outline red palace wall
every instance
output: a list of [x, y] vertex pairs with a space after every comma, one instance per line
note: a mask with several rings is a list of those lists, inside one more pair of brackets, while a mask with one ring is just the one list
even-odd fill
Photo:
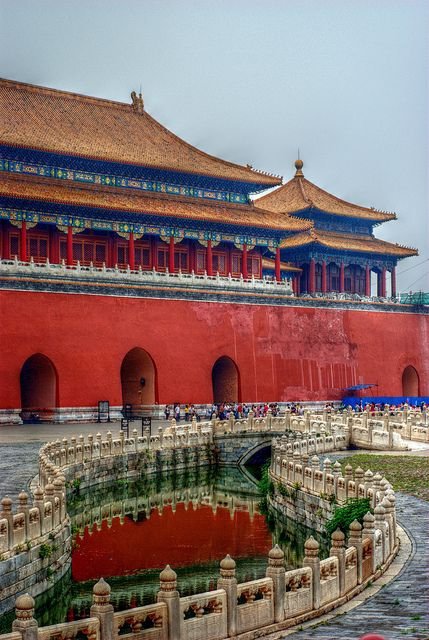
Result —
[[341, 397], [343, 388], [363, 381], [378, 384], [377, 395], [402, 395], [402, 372], [410, 364], [418, 371], [421, 395], [429, 394], [429, 316], [407, 313], [235, 304], [93, 296], [17, 291], [0, 291], [0, 338], [2, 355], [0, 361], [0, 408], [17, 408], [21, 407], [20, 372], [25, 360], [37, 352], [47, 356], [55, 366], [58, 377], [58, 407], [95, 406], [99, 399], [108, 399], [112, 406], [122, 405], [120, 370], [125, 354], [139, 346], [150, 354], [156, 366], [156, 400], [160, 403], [185, 402], [204, 403], [212, 401], [212, 367], [220, 356], [230, 356], [239, 369], [241, 397], [244, 401], [281, 400], [321, 400]]

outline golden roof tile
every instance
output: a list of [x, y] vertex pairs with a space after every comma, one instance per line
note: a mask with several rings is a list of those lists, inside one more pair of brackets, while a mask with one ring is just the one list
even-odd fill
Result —
[[371, 220], [375, 223], [396, 219], [396, 213], [385, 212], [347, 202], [325, 191], [305, 178], [302, 172], [303, 161], [296, 161], [295, 165], [297, 169], [294, 178], [270, 193], [255, 200], [256, 206], [261, 206], [274, 212], [293, 215], [311, 207], [321, 210], [334, 215]]
[[214, 157], [185, 142], [159, 123], [144, 110], [143, 103], [133, 92], [131, 104], [123, 103], [76, 94], [4, 79], [0, 79], [0, 144], [16, 146], [100, 160], [201, 175], [228, 180], [264, 185], [268, 188], [281, 184], [281, 177], [254, 170], [249, 165], [243, 166]]
[[392, 243], [370, 236], [342, 233], [330, 232], [312, 228], [313, 229], [296, 234], [281, 241], [280, 246], [283, 249], [289, 249], [315, 243], [333, 249], [350, 251], [368, 253], [375, 253], [394, 256], [401, 258], [418, 255], [418, 251], [415, 249]]
[[312, 226], [311, 222], [297, 219], [257, 208], [252, 204], [246, 205], [197, 200], [184, 197], [161, 194], [147, 194], [143, 192], [136, 192], [131, 189], [106, 187], [81, 184], [77, 186], [60, 180], [4, 174], [0, 176], [0, 197], [21, 198], [37, 201], [41, 201], [140, 214], [163, 216], [192, 220], [218, 222], [241, 226], [250, 226], [276, 231], [301, 231]]

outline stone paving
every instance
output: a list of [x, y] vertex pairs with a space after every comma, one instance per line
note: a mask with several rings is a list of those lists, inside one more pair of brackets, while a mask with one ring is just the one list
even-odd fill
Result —
[[[406, 531], [411, 543], [403, 536], [401, 550], [401, 557], [396, 563], [397, 568], [402, 562], [407, 563], [392, 581], [396, 569], [392, 566], [385, 575], [353, 601], [318, 620], [316, 624], [310, 622], [303, 625], [302, 630], [285, 632], [271, 637], [279, 640], [293, 634], [293, 638], [299, 640], [356, 640], [366, 632], [379, 632], [388, 640], [401, 640], [405, 638], [416, 640], [429, 640], [429, 505], [423, 501], [408, 495], [397, 493], [397, 513], [399, 522]], [[44, 425], [0, 426], [0, 497], [8, 494], [13, 500], [37, 472], [37, 453], [42, 443], [54, 439], [98, 432], [105, 434], [109, 430], [116, 434], [119, 430], [119, 423], [101, 424], [88, 423], [72, 425]], [[416, 443], [410, 443], [413, 449], [409, 454], [429, 456], [429, 447]], [[164, 426], [164, 421], [158, 421], [156, 426]], [[356, 601], [364, 602], [356, 607]]]

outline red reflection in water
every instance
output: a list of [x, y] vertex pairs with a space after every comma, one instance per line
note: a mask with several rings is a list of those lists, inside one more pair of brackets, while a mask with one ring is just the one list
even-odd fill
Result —
[[255, 513], [252, 520], [247, 511], [236, 511], [232, 516], [227, 508], [217, 508], [215, 514], [210, 506], [202, 505], [195, 510], [190, 507], [187, 511], [181, 502], [174, 513], [171, 507], [165, 507], [161, 516], [156, 509], [151, 511], [150, 519], [138, 522], [126, 518], [121, 526], [119, 518], [115, 518], [110, 529], [104, 520], [101, 528], [98, 532], [95, 526], [91, 535], [86, 529], [82, 538], [77, 537], [78, 547], [73, 551], [72, 564], [73, 578], [78, 581], [129, 574], [144, 569], [163, 568], [167, 563], [175, 567], [205, 563], [214, 560], [221, 560], [227, 553], [236, 558], [257, 555], [266, 555], [273, 544], [263, 516]]

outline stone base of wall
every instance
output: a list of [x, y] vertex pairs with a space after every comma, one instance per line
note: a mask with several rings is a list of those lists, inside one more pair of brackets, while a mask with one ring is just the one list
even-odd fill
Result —
[[284, 497], [277, 494], [268, 498], [268, 503], [270, 507], [283, 516], [301, 524], [320, 533], [326, 534], [325, 526], [327, 522], [333, 516], [334, 507], [330, 502], [317, 496], [298, 489], [292, 489], [293, 497]]
[[0, 409], [0, 425], [5, 424], [22, 424], [22, 420], [20, 415], [21, 411], [20, 409]]
[[[21, 594], [28, 593], [34, 597], [49, 589], [61, 578], [65, 575], [71, 565], [71, 536], [70, 525], [67, 521], [66, 526], [62, 526], [57, 530], [38, 539], [38, 543], [27, 550], [20, 551], [14, 556], [0, 562], [0, 615], [14, 608], [16, 598]], [[49, 547], [50, 555], [43, 558], [39, 556]]]

